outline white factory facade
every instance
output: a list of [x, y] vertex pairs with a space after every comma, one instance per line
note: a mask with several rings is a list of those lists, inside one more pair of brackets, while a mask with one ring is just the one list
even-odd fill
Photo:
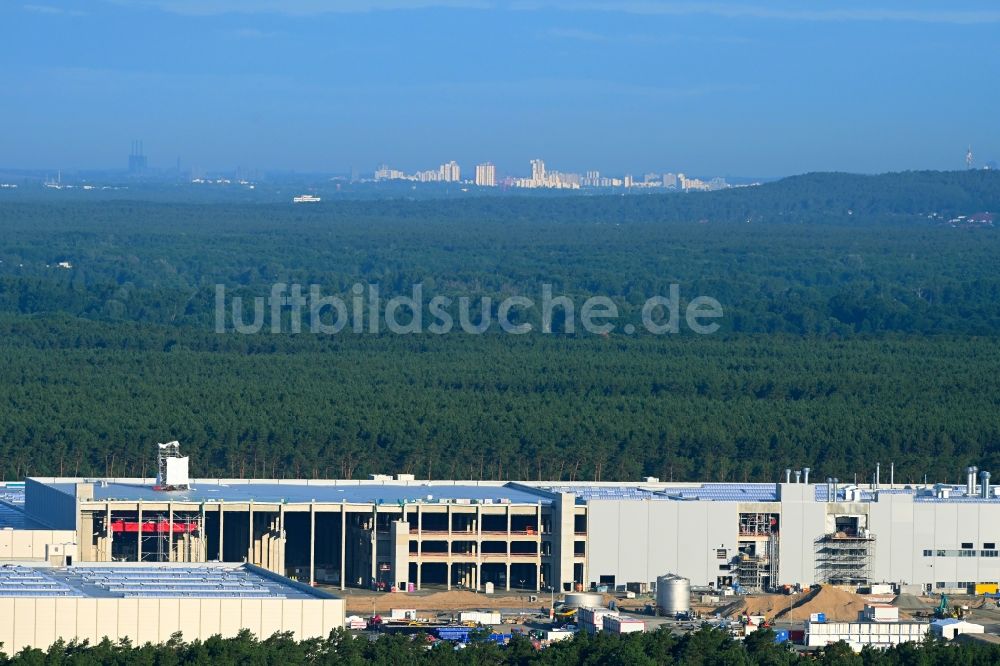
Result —
[[933, 485], [856, 486], [803, 481], [763, 484], [638, 482], [634, 483], [423, 481], [402, 475], [368, 480], [192, 480], [188, 489], [158, 489], [152, 479], [29, 478], [19, 504], [16, 487], [3, 501], [15, 524], [0, 533], [0, 560], [32, 560], [64, 565], [69, 562], [244, 562], [309, 583], [325, 583], [335, 587], [424, 588], [428, 586], [536, 590], [649, 585], [668, 571], [689, 578], [692, 585], [756, 590], [817, 583], [860, 585], [883, 582], [917, 585], [932, 592], [1000, 581], [1000, 497], [975, 477], [965, 486]]

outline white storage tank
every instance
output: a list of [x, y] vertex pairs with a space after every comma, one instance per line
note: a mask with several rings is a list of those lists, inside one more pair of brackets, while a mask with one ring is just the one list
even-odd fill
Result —
[[657, 578], [656, 596], [657, 606], [660, 611], [668, 615], [690, 611], [690, 581], [686, 578], [672, 574], [668, 574]]
[[586, 607], [593, 608], [600, 608], [604, 606], [604, 600], [603, 595], [595, 593], [588, 593], [579, 592], [575, 593], [566, 593], [564, 600], [564, 606], [567, 608], [582, 608]]

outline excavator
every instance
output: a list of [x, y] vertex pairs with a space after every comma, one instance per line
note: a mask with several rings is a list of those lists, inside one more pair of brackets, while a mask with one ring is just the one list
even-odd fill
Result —
[[955, 618], [962, 619], [965, 614], [965, 610], [961, 605], [956, 605], [952, 608], [949, 608], [949, 600], [946, 594], [942, 594], [938, 605], [934, 610], [934, 617], [939, 619], [950, 618]]

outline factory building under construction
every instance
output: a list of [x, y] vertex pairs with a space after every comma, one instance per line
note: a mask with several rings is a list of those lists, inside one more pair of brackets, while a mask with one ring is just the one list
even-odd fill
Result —
[[[187, 479], [187, 462], [163, 460], [180, 457], [176, 450], [162, 451], [159, 479], [30, 478], [0, 496], [0, 520], [12, 521], [13, 530], [0, 530], [0, 559], [45, 560], [58, 566], [79, 562], [246, 563], [311, 584], [382, 589], [485, 588], [564, 591], [632, 585], [648, 590], [665, 571], [684, 576], [695, 586], [736, 587], [749, 591], [819, 583], [862, 585], [878, 582], [912, 583], [930, 591], [1000, 581], [1000, 498], [986, 475], [970, 467], [966, 485], [842, 484], [838, 481], [810, 482], [808, 469], [775, 483], [665, 483], [653, 478], [634, 483], [426, 481], [408, 475], [378, 476], [368, 480], [293, 480]], [[42, 537], [23, 537], [33, 529]]]

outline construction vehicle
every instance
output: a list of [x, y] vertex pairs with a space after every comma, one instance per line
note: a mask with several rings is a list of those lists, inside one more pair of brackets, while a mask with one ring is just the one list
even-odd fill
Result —
[[934, 617], [941, 619], [951, 617], [948, 607], [948, 599], [946, 594], [942, 594], [938, 605], [934, 610]]
[[572, 619], [577, 615], [578, 608], [572, 608], [559, 611], [554, 614], [555, 618], [564, 622], [568, 621]]
[[955, 618], [960, 619], [964, 618], [967, 608], [959, 605], [955, 605], [949, 608], [949, 601], [947, 595], [942, 594], [939, 603], [935, 608], [933, 613], [934, 617], [939, 619], [950, 618]]

